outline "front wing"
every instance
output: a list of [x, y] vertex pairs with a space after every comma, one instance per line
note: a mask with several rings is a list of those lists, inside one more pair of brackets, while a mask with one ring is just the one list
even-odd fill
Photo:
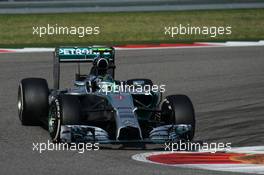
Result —
[[121, 140], [115, 139], [111, 139], [109, 138], [109, 134], [104, 130], [98, 127], [91, 126], [85, 125], [62, 125], [61, 127], [60, 134], [60, 138], [61, 142], [70, 143], [75, 142], [79, 143], [82, 142], [89, 143], [111, 144], [134, 143], [151, 143], [162, 144], [165, 142], [177, 142], [181, 140], [186, 140], [186, 137], [191, 130], [191, 125], [180, 124], [178, 125], [165, 125], [157, 127], [152, 129], [152, 130], [148, 135], [150, 136], [147, 138], [134, 140], [130, 138], [126, 138]]

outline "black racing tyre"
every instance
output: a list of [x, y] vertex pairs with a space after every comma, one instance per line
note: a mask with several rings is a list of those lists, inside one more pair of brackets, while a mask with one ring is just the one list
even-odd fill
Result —
[[167, 96], [162, 104], [161, 109], [161, 120], [167, 124], [187, 124], [192, 126], [192, 130], [191, 131], [187, 136], [188, 137], [187, 139], [191, 141], [194, 137], [195, 131], [195, 114], [193, 105], [190, 99], [185, 95], [169, 95], [171, 96]]
[[46, 80], [41, 78], [26, 78], [21, 81], [19, 85], [18, 94], [18, 111], [20, 120], [23, 125], [34, 125], [32, 126], [40, 125], [40, 118], [43, 117], [47, 117], [48, 115], [48, 100], [49, 92], [48, 85]]
[[126, 81], [126, 84], [131, 85], [144, 85], [142, 86], [147, 85], [153, 86], [153, 84], [152, 80], [148, 79], [143, 79], [137, 78], [139, 79], [130, 79]]
[[53, 101], [52, 102], [50, 106], [49, 113], [48, 123], [48, 127], [51, 138], [54, 142], [59, 142], [60, 140], [60, 131], [61, 125], [77, 125], [81, 124], [81, 113], [80, 102], [77, 96], [71, 95], [61, 95]]

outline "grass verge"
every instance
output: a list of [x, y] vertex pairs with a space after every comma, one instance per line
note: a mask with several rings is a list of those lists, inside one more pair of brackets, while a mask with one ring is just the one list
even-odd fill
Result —
[[[39, 14], [17, 15], [0, 15], [0, 47], [51, 47], [61, 45], [79, 45], [102, 44], [112, 45], [125, 44], [148, 43], [169, 43], [184, 42], [207, 41], [243, 40], [257, 40], [264, 39], [264, 9], [249, 9], [247, 10], [233, 10], [201, 11], [164, 12], [111, 13], [90, 13], [58, 14]], [[172, 37], [164, 34], [164, 26], [177, 26], [180, 24], [194, 26], [205, 26], [209, 27], [214, 26], [232, 26], [232, 35], [220, 35], [214, 38], [209, 35], [179, 35]], [[100, 26], [100, 35], [87, 35], [84, 37], [78, 37], [78, 35], [46, 35], [42, 37], [33, 34], [33, 27], [42, 26], [47, 26], [47, 24], [61, 26], [74, 27], [83, 26]]]

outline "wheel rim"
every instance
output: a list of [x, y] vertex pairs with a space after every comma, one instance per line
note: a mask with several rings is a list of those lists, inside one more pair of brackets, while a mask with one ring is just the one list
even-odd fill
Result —
[[56, 120], [55, 115], [55, 113], [54, 109], [55, 111], [54, 107], [51, 107], [49, 114], [48, 122], [49, 132], [52, 133], [53, 133], [55, 129], [54, 124]]
[[53, 141], [55, 142], [59, 141], [60, 131], [60, 112], [59, 112], [60, 110], [58, 109], [56, 104], [52, 104], [54, 105], [51, 105], [49, 112], [48, 123], [48, 127], [50, 135]]

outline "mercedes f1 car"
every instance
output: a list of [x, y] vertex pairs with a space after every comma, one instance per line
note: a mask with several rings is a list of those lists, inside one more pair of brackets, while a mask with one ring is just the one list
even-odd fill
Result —
[[[195, 115], [193, 105], [190, 99], [185, 95], [170, 95], [162, 100], [162, 92], [158, 91], [132, 91], [130, 87], [138, 87], [153, 86], [152, 80], [140, 78], [123, 81], [115, 80], [115, 52], [114, 48], [110, 47], [88, 46], [90, 47], [60, 47], [55, 49], [53, 65], [53, 88], [49, 88], [46, 80], [41, 78], [27, 78], [20, 81], [18, 92], [18, 107], [19, 117], [23, 125], [41, 125], [49, 131], [51, 138], [54, 142], [85, 142], [108, 143], [128, 143], [132, 142], [157, 143], [162, 143], [170, 141], [190, 141], [193, 139], [195, 130]], [[60, 67], [62, 63], [77, 63], [78, 69], [75, 76], [75, 82], [73, 88], [60, 88]], [[85, 62], [92, 63], [92, 67], [89, 74], [81, 74], [80, 69], [80, 64]], [[130, 88], [130, 90], [125, 89]]]

